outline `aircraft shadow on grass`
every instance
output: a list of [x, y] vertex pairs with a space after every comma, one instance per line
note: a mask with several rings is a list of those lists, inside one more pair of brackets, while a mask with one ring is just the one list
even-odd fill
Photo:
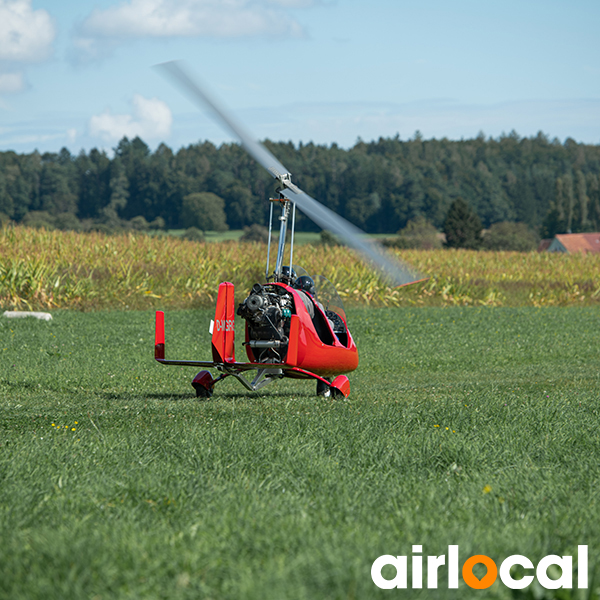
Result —
[[[137, 394], [129, 392], [118, 393], [112, 392], [102, 392], [97, 395], [107, 400], [121, 400], [125, 401], [138, 400], [161, 400], [184, 401], [191, 400], [203, 403], [208, 402], [212, 402], [217, 399], [200, 400], [195, 397], [193, 393], [186, 392], [150, 393], [141, 393]], [[244, 393], [226, 392], [219, 394], [218, 401], [233, 401], [245, 399], [261, 399], [265, 398], [273, 399], [310, 398], [314, 398], [314, 394], [307, 391], [302, 393], [295, 392], [291, 397], [289, 393], [271, 391], [259, 393]]]
[[[126, 401], [137, 400], [164, 400], [179, 401], [192, 400], [202, 402], [210, 402], [214, 399], [199, 400], [195, 397], [193, 392], [136, 393], [128, 392], [95, 392], [91, 390], [85, 390], [101, 398], [108, 400]], [[314, 394], [307, 391], [303, 392], [295, 391], [293, 395], [285, 392], [278, 392], [274, 390], [249, 393], [226, 392], [219, 394], [218, 400], [233, 401], [244, 399], [257, 399], [267, 398], [275, 400], [279, 399], [304, 398], [314, 398]], [[7, 378], [0, 378], [0, 385], [15, 391], [21, 390], [34, 391], [40, 393], [50, 392], [57, 393], [65, 393], [72, 396], [81, 392], [65, 390], [55, 386], [42, 385], [38, 382], [12, 381]]]

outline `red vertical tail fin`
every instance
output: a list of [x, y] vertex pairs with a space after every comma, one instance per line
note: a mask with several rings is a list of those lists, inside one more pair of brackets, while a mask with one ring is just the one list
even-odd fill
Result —
[[212, 353], [214, 362], [235, 362], [235, 352], [234, 348], [235, 328], [234, 291], [234, 284], [227, 282], [223, 282], [219, 286], [215, 316], [212, 333]]

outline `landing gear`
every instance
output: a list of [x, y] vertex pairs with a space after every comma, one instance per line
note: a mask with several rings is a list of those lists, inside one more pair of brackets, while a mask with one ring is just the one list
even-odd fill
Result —
[[203, 399], [208, 399], [212, 397], [213, 393], [213, 389], [205, 388], [203, 386], [197, 385], [198, 386], [194, 386], [196, 391], [196, 398]]
[[317, 379], [317, 395], [326, 398], [332, 397], [338, 399], [347, 398], [350, 393], [350, 384], [348, 378], [344, 375], [339, 375], [329, 384], [320, 379]]
[[[248, 389], [252, 391], [256, 391], [272, 381], [280, 378], [284, 376], [281, 369], [275, 368], [265, 368], [263, 369], [258, 369], [258, 374], [252, 382], [247, 381], [239, 372], [227, 373], [223, 373], [214, 379], [209, 371], [201, 371], [196, 375], [191, 384], [194, 388], [196, 392], [196, 397], [200, 399], [210, 399], [213, 395], [215, 384], [230, 375], [232, 375], [241, 382]], [[324, 398], [331, 398], [342, 399], [348, 397], [350, 393], [350, 384], [348, 378], [343, 375], [339, 375], [332, 381], [328, 378], [321, 377], [310, 374], [317, 379], [317, 395]]]
[[333, 381], [331, 385], [332, 392], [333, 392], [335, 397], [340, 398], [347, 398], [350, 393], [350, 384], [348, 378], [344, 375], [338, 375]]
[[206, 371], [200, 371], [196, 376], [192, 382], [192, 385], [196, 391], [196, 397], [202, 399], [207, 399], [212, 397], [213, 393], [214, 385], [215, 381], [211, 376], [210, 372]]
[[317, 396], [320, 396], [325, 398], [329, 398], [331, 395], [331, 387], [323, 381], [319, 379], [317, 381], [317, 387], [316, 392]]

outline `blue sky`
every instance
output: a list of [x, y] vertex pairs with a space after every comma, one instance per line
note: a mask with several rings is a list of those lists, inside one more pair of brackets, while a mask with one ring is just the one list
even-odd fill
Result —
[[0, 150], [57, 151], [64, 146], [74, 153], [96, 147], [111, 151], [123, 135], [140, 135], [153, 149], [162, 141], [174, 149], [206, 139], [218, 144], [231, 138], [151, 68], [153, 64], [183, 58], [260, 139], [352, 146], [360, 136], [364, 141], [397, 135], [408, 140], [419, 129], [425, 138], [470, 138], [482, 131], [493, 138], [514, 129], [522, 136], [534, 135], [540, 130], [563, 141], [567, 136], [586, 143], [600, 144], [600, 3], [596, 0], [546, 1], [398, 0], [63, 0], [0, 0]]

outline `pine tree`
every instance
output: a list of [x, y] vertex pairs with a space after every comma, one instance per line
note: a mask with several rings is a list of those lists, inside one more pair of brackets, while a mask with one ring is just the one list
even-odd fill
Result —
[[113, 173], [111, 176], [109, 186], [111, 193], [109, 203], [101, 210], [105, 223], [112, 227], [118, 227], [120, 224], [119, 212], [125, 208], [129, 197], [128, 186], [128, 180], [124, 173], [122, 165], [119, 159], [113, 160]]
[[581, 170], [576, 170], [576, 186], [579, 203], [579, 225], [578, 230], [582, 232], [590, 231], [588, 219], [589, 205], [589, 198], [587, 194], [586, 178]]
[[473, 209], [461, 198], [457, 198], [451, 205], [446, 216], [443, 226], [443, 230], [446, 236], [446, 246], [453, 248], [477, 249], [481, 247], [482, 241], [481, 233], [482, 229], [481, 221]]
[[573, 220], [574, 212], [574, 206], [573, 177], [568, 173], [562, 177], [563, 185], [563, 192], [565, 200], [566, 207], [567, 224], [566, 222], [567, 229], [567, 233], [572, 233]]

